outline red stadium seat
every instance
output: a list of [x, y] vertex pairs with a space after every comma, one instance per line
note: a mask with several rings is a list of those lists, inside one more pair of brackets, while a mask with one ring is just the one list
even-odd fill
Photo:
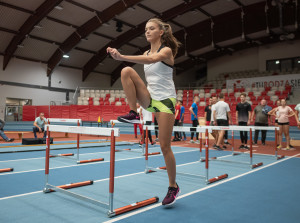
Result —
[[250, 97], [255, 95], [254, 94], [253, 92], [248, 92], [248, 96]]
[[281, 96], [281, 91], [275, 91], [275, 95], [279, 96], [277, 97]]
[[271, 90], [271, 87], [265, 87], [265, 91], [267, 92]]
[[264, 91], [262, 93], [261, 91], [261, 96], [264, 96], [268, 94], [266, 93], [268, 92]]

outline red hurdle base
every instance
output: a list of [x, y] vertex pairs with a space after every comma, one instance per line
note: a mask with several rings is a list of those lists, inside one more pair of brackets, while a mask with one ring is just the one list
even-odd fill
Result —
[[278, 155], [277, 160], [284, 158], [286, 157], [283, 155], [279, 156]]
[[48, 156], [51, 158], [61, 156], [74, 156], [74, 154], [72, 153], [68, 153], [66, 154], [62, 154], [52, 155]]
[[[68, 184], [59, 186], [56, 187], [63, 189], [69, 189], [83, 186], [92, 185], [93, 183], [93, 181], [91, 180], [87, 181], [85, 181], [81, 182]], [[50, 192], [55, 192], [55, 190], [51, 189]]]
[[5, 169], [0, 169], [0, 173], [6, 172], [10, 172], [14, 170], [13, 168], [3, 168]]
[[257, 167], [262, 166], [264, 164], [261, 162], [253, 165], [252, 164], [252, 169], [256, 168]]
[[234, 153], [232, 154], [233, 156], [237, 155], [241, 155], [241, 153]]
[[[162, 169], [166, 170], [166, 166], [162, 166], [164, 167], [159, 167], [157, 168]], [[148, 173], [157, 172], [154, 170], [149, 170]]]
[[132, 204], [119, 208], [115, 209], [114, 212], [113, 216], [119, 215], [129, 211], [143, 207], [151, 204], [156, 203], [160, 200], [159, 199], [158, 197], [154, 197], [152, 198], [138, 202]]
[[132, 150], [129, 148], [127, 149], [115, 150], [115, 152], [128, 151]]
[[94, 162], [104, 161], [104, 158], [101, 158], [97, 159], [93, 159], [87, 160], [83, 160], [76, 162], [79, 164], [85, 163]]
[[224, 175], [220, 175], [220, 176], [209, 179], [208, 181], [209, 185], [211, 183], [213, 183], [220, 180], [224, 179], [228, 177], [228, 174], [222, 174]]
[[[148, 153], [148, 156], [153, 155], [157, 155], [161, 153], [159, 152], [154, 152], [152, 153]], [[145, 154], [144, 155], [145, 157]]]

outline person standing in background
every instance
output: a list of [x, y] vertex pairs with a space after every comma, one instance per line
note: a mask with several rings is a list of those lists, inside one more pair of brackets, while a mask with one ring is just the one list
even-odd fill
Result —
[[[155, 142], [158, 142], [159, 140], [158, 136], [158, 132], [159, 131], [155, 130], [155, 135], [156, 137]], [[156, 116], [154, 116], [154, 125], [157, 126], [158, 126], [158, 122], [157, 121]]]
[[[218, 131], [216, 130], [212, 130], [212, 133], [211, 133], [215, 140], [215, 142], [213, 146], [214, 149], [216, 146], [216, 144], [218, 140]], [[218, 102], [217, 98], [216, 96], [212, 96], [212, 102], [211, 111], [215, 110], [214, 109], [215, 104]], [[210, 126], [214, 126], [214, 119], [213, 112], [211, 112]]]
[[[190, 110], [191, 114], [192, 127], [197, 127], [199, 124], [198, 119], [197, 115], [198, 117], [198, 108], [197, 103], [199, 103], [199, 96], [195, 96], [194, 99], [194, 101], [192, 105], [189, 110]], [[196, 143], [193, 141], [194, 133], [195, 132], [191, 132], [191, 138], [190, 142], [192, 143]], [[199, 133], [196, 133], [196, 142], [199, 142], [198, 137], [199, 139]]]
[[[178, 99], [175, 107], [175, 119], [174, 126], [179, 126], [180, 116], [181, 109], [180, 107], [180, 103]], [[176, 131], [175, 133], [174, 131], [174, 139], [172, 140], [173, 142], [176, 141], [181, 141], [181, 139], [179, 134], [180, 133]]]
[[[243, 92], [240, 96], [240, 98], [241, 102], [236, 105], [236, 124], [240, 126], [245, 126], [250, 125], [250, 119], [252, 108], [251, 110], [251, 105], [247, 102], [246, 101], [246, 94], [244, 93]], [[241, 144], [239, 148], [240, 149], [249, 149], [249, 147], [247, 145], [248, 136], [248, 132], [246, 131], [240, 131], [240, 134]]]
[[[180, 102], [181, 109], [180, 111], [180, 115], [179, 126], [183, 126], [184, 122], [185, 106], [184, 108], [182, 100], [178, 101]], [[185, 132], [181, 132], [183, 133], [180, 133], [180, 138], [185, 141], [186, 140], [186, 136]]]
[[209, 126], [210, 125], [211, 117], [211, 111], [212, 101], [212, 97], [210, 97], [209, 102], [209, 106], [208, 104], [205, 108], [205, 116], [206, 126]]
[[[266, 111], [265, 106], [266, 108], [267, 104], [266, 100], [262, 99], [260, 105], [257, 105], [254, 109], [251, 116], [251, 122], [253, 122], [254, 118], [254, 114], [255, 116], [255, 126], [268, 126], [270, 115], [269, 117], [268, 112], [271, 111], [267, 109]], [[262, 145], [265, 145], [267, 130], [259, 130], [255, 130], [254, 142], [253, 143], [254, 145], [257, 144], [259, 133], [259, 131], [261, 131], [261, 139]]]
[[[230, 109], [228, 103], [224, 102], [225, 98], [223, 93], [220, 93], [219, 98], [219, 100], [215, 105], [212, 111], [213, 112], [214, 120], [214, 125], [219, 126], [228, 126], [232, 123], [231, 118]], [[219, 150], [220, 151], [227, 148], [223, 145], [224, 143], [224, 138], [225, 130], [220, 130], [219, 133], [218, 141], [217, 141], [215, 149]]]
[[[142, 136], [143, 128], [141, 124], [140, 123], [138, 124], [139, 123], [134, 123], [134, 130], [135, 138], [137, 138], [137, 127], [139, 127], [140, 133], [141, 137]], [[138, 102], [137, 105], [137, 113], [140, 114], [140, 110], [141, 108]]]
[[[140, 116], [142, 120], [142, 124], [148, 126], [152, 124], [152, 113], [148, 111], [142, 107], [141, 106]], [[152, 141], [152, 137], [151, 132], [152, 131], [148, 130], [148, 137], [151, 144], [152, 145], [156, 144], [156, 143]], [[146, 130], [144, 130], [144, 141], [146, 137]]]
[[295, 117], [297, 124], [297, 125], [300, 130], [300, 103], [296, 105], [295, 110]]

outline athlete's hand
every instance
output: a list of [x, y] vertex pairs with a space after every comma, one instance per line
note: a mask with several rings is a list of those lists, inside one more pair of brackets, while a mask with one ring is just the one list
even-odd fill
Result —
[[122, 60], [122, 56], [124, 56], [120, 54], [118, 50], [114, 48], [108, 47], [107, 49], [107, 53], [109, 53], [111, 55], [113, 59], [121, 61], [119, 60]]

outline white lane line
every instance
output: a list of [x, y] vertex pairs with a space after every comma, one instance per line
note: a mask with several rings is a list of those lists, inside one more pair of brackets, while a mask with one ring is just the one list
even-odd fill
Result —
[[[222, 181], [220, 181], [206, 187], [190, 192], [182, 195], [178, 197], [178, 200], [183, 198], [200, 192], [217, 186], [236, 179], [250, 174], [254, 172], [256, 172], [269, 167], [288, 160], [300, 155], [300, 153], [285, 159], [279, 160], [275, 162], [259, 168], [236, 176]], [[152, 205], [124, 215], [115, 218], [104, 222], [102, 223], [110, 223], [114, 222], [130, 217], [149, 210], [150, 210], [163, 205], [161, 203], [157, 203], [159, 204]]]
[[[79, 164], [64, 166], [49, 168], [51, 170], [64, 168], [73, 167], [78, 167], [88, 165], [94, 165], [99, 164], [108, 163], [111, 161], [107, 160], [109, 161], [95, 162], [91, 163]], [[39, 169], [23, 171], [15, 172], [9, 172], [1, 174], [0, 176], [8, 175], [13, 174], [25, 173], [32, 172], [43, 171], [46, 169], [42, 168], [44, 169]], [[137, 156], [139, 157], [135, 157], [120, 159], [116, 160], [116, 162], [121, 161], [129, 160], [134, 159], [144, 159], [144, 156]], [[199, 151], [197, 150], [190, 150], [188, 151], [174, 152], [174, 154], [179, 154], [183, 153]], [[162, 154], [157, 154], [159, 155], [153, 155], [156, 156], [162, 156]]]

